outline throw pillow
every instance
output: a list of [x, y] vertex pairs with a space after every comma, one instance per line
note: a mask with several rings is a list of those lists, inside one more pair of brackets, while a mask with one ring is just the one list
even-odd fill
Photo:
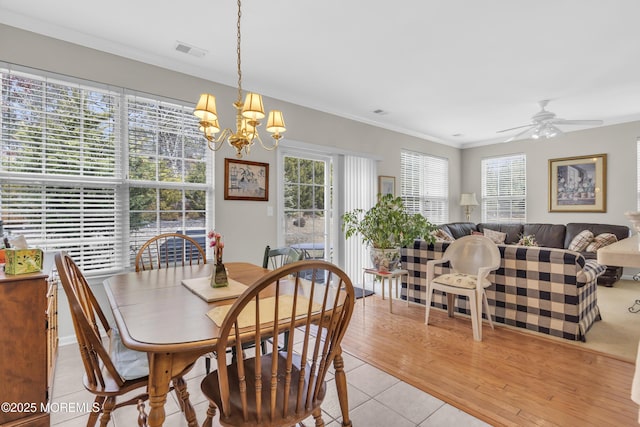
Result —
[[504, 244], [506, 237], [506, 233], [493, 230], [484, 228], [484, 236], [485, 236], [491, 239], [494, 243], [499, 244]]
[[611, 233], [602, 233], [595, 237], [589, 244], [586, 249], [587, 252], [596, 252], [600, 248], [607, 246], [618, 241], [616, 235]]
[[594, 236], [592, 232], [588, 230], [583, 230], [575, 236], [569, 245], [568, 249], [573, 251], [580, 252], [584, 251], [594, 238]]
[[443, 242], [451, 242], [455, 240], [451, 235], [444, 230], [442, 229], [437, 229], [433, 231], [432, 230], [431, 234], [434, 238], [435, 236], [436, 241]]

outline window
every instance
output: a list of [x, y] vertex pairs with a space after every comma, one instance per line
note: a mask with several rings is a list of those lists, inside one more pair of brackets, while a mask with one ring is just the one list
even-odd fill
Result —
[[13, 69], [0, 63], [2, 114], [0, 122], [0, 207], [6, 231], [24, 235], [30, 245], [51, 251], [66, 250], [87, 274], [109, 273], [128, 267], [131, 253], [140, 245], [135, 236], [149, 236], [162, 231], [185, 231], [195, 226], [204, 234], [208, 176], [204, 144], [196, 142], [197, 123], [191, 107], [124, 94], [124, 91], [53, 75]]
[[401, 151], [401, 195], [408, 211], [422, 214], [431, 222], [437, 224], [443, 224], [448, 222], [448, 195], [449, 191], [448, 184], [448, 159], [407, 151]]
[[126, 96], [128, 138], [129, 186], [128, 195], [129, 209], [130, 259], [133, 264], [138, 248], [151, 237], [161, 233], [176, 232], [187, 234], [195, 238], [205, 249], [207, 186], [207, 148], [198, 129], [192, 107], [135, 96]]
[[513, 222], [522, 223], [526, 222], [526, 156], [521, 154], [491, 158], [482, 160], [482, 222], [489, 222], [506, 223]]

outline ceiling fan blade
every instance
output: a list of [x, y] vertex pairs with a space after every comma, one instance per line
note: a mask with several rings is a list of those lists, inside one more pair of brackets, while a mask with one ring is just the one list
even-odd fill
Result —
[[599, 125], [603, 124], [603, 120], [573, 120], [557, 119], [556, 119], [549, 121], [555, 125]]
[[529, 132], [533, 127], [533, 125], [530, 125], [529, 128], [522, 131], [512, 136], [503, 142], [510, 142]]
[[496, 132], [499, 133], [500, 133], [509, 131], [523, 128], [528, 127], [532, 127], [536, 125], [534, 124], [526, 124], [528, 125], [524, 125], [511, 128], [500, 130]]

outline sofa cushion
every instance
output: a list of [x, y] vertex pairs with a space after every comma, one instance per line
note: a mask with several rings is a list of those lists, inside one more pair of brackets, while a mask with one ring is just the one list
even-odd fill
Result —
[[483, 231], [484, 236], [485, 236], [492, 240], [494, 243], [499, 244], [504, 244], [505, 242], [506, 236], [507, 234], [503, 232], [497, 231], [487, 228], [486, 227]]
[[472, 231], [477, 231], [475, 223], [469, 222], [457, 222], [453, 223], [446, 224], [439, 226], [450, 234], [453, 238], [457, 239], [471, 234]]
[[621, 225], [595, 224], [596, 223], [568, 223], [566, 226], [566, 232], [564, 248], [568, 248], [569, 244], [578, 233], [584, 230], [588, 230], [592, 232], [594, 236], [604, 233], [610, 233], [615, 234], [618, 240], [621, 240], [630, 236], [630, 231], [629, 227]]
[[594, 237], [593, 233], [588, 230], [583, 230], [575, 236], [569, 244], [567, 249], [573, 251], [580, 252], [584, 251], [587, 247], [592, 241]]
[[603, 233], [594, 237], [594, 238], [584, 251], [588, 252], [596, 252], [600, 248], [607, 246], [618, 241], [616, 235], [611, 233]]
[[436, 241], [445, 242], [451, 242], [455, 240], [448, 232], [441, 228], [437, 228], [437, 229], [432, 231], [430, 234], [434, 237]]
[[538, 246], [552, 248], [564, 249], [565, 235], [566, 229], [564, 225], [552, 224], [528, 223], [530, 224], [524, 224], [523, 229], [523, 235], [533, 235], [538, 245]]
[[485, 229], [488, 229], [504, 233], [506, 234], [505, 240], [501, 243], [510, 244], [516, 244], [520, 237], [523, 232], [523, 225], [519, 223], [478, 223], [478, 231], [484, 232]]

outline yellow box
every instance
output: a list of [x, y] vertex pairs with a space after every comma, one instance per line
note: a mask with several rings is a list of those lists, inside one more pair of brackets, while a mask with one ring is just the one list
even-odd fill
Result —
[[15, 275], [42, 271], [43, 253], [41, 249], [5, 249], [5, 273]]

